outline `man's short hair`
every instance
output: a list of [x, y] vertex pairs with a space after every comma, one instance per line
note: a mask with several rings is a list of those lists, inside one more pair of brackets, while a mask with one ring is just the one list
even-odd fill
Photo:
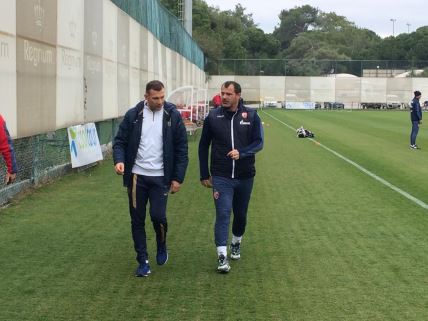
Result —
[[421, 96], [421, 92], [417, 90], [417, 91], [414, 92], [414, 96], [416, 97]]
[[223, 83], [222, 87], [227, 88], [231, 85], [235, 86], [234, 87], [234, 91], [236, 95], [237, 94], [241, 93], [241, 87], [237, 82], [233, 81], [227, 81]]
[[149, 93], [150, 90], [158, 91], [162, 91], [160, 90], [164, 89], [164, 86], [162, 82], [157, 80], [152, 80], [146, 84], [146, 93]]

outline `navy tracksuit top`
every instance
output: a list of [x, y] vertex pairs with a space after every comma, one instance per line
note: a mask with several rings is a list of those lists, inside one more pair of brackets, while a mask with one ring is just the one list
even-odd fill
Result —
[[[203, 180], [208, 179], [210, 175], [231, 178], [243, 179], [250, 178], [255, 176], [255, 153], [259, 151], [263, 148], [263, 129], [260, 118], [255, 110], [245, 107], [240, 99], [237, 111], [232, 113], [226, 108], [222, 107], [211, 110], [204, 121], [199, 147], [200, 179]], [[240, 156], [239, 160], [234, 160], [226, 155], [233, 149], [238, 149]], [[208, 155], [210, 143], [211, 145], [211, 154], [210, 171], [208, 168]]]
[[414, 121], [421, 121], [422, 119], [422, 112], [420, 104], [419, 99], [415, 98], [411, 101], [411, 120]]
[[[188, 147], [186, 130], [180, 114], [172, 103], [165, 102], [164, 107], [163, 128], [162, 132], [163, 148], [164, 180], [166, 185], [170, 184], [172, 180], [182, 183], [184, 179], [188, 163]], [[114, 165], [122, 161], [125, 165], [125, 172], [123, 178], [124, 186], [130, 187], [131, 182], [132, 168], [135, 162], [137, 156], [141, 135], [143, 116], [144, 101], [142, 101], [127, 111], [114, 139], [113, 146], [113, 155]]]

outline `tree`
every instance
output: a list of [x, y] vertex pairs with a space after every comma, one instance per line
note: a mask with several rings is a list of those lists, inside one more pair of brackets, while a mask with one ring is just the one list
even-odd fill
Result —
[[270, 58], [274, 57], [278, 54], [279, 50], [279, 41], [271, 34], [266, 34], [260, 29], [256, 27], [250, 27], [245, 32], [248, 40], [246, 45], [247, 53], [247, 58]]
[[[365, 64], [368, 66], [380, 64], [374, 60], [394, 60], [398, 63], [390, 61], [384, 66], [400, 69], [407, 69], [413, 67], [420, 69], [426, 68], [428, 64], [428, 27], [422, 27], [410, 34], [401, 34], [395, 37], [380, 38], [377, 34], [367, 29], [359, 28], [345, 17], [332, 12], [323, 12], [318, 9], [308, 5], [282, 10], [279, 15], [279, 25], [272, 34], [266, 34], [257, 25], [245, 7], [238, 3], [233, 10], [222, 11], [217, 7], [211, 7], [203, 0], [193, 0], [193, 37], [202, 49], [207, 59], [206, 69], [207, 73], [217, 73], [219, 69], [218, 62], [222, 59], [268, 59], [279, 58], [284, 60], [238, 61], [222, 63], [220, 72], [233, 73], [240, 71], [250, 74], [258, 74], [263, 70], [266, 75], [282, 74], [287, 64], [287, 74], [316, 75], [328, 73], [334, 68], [334, 72], [348, 72], [358, 75], [361, 70], [362, 63], [351, 60], [370, 60]], [[174, 14], [178, 14], [177, 0], [159, 0], [163, 5]], [[401, 63], [408, 60], [414, 63]]]
[[160, 3], [174, 15], [178, 17], [179, 16], [178, 7], [178, 2], [175, 0], [160, 0]]
[[253, 14], [247, 14], [245, 13], [246, 9], [239, 3], [235, 6], [235, 10], [233, 11], [232, 12], [232, 16], [233, 16], [239, 19], [241, 23], [243, 28], [251, 28], [256, 27], [256, 25], [253, 20], [252, 15]]
[[316, 20], [315, 29], [320, 30], [327, 32], [335, 32], [342, 31], [348, 28], [356, 28], [354, 23], [347, 20], [346, 17], [337, 15], [336, 13], [332, 12], [327, 13], [320, 11], [318, 15]]
[[407, 55], [408, 59], [428, 61], [428, 26], [417, 28], [416, 32], [412, 33], [411, 36], [412, 41], [411, 42], [411, 46], [407, 52]]
[[319, 10], [308, 5], [303, 5], [305, 6], [298, 7], [288, 10], [282, 10], [279, 15], [280, 23], [279, 27], [275, 28], [273, 35], [279, 40], [282, 49], [287, 49], [290, 45], [292, 40], [298, 36], [299, 34], [307, 31], [315, 27]]
[[[277, 54], [279, 50], [279, 42], [272, 35], [266, 34], [255, 25], [251, 14], [246, 14], [246, 9], [240, 4], [236, 5], [234, 10], [222, 11], [216, 8], [210, 7], [202, 0], [195, 0], [193, 6], [193, 37], [201, 47], [205, 54], [208, 62], [206, 69], [209, 73], [216, 73], [218, 69], [217, 61], [224, 58], [237, 59], [271, 57]], [[241, 68], [235, 64], [229, 68]], [[241, 64], [243, 70], [248, 67]], [[255, 68], [254, 72], [259, 71], [259, 68]], [[236, 70], [230, 70], [231, 73]]]

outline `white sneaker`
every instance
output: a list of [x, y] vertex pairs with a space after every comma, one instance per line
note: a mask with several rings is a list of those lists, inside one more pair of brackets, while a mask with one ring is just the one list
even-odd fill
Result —
[[230, 254], [231, 259], [235, 260], [239, 260], [240, 258], [240, 243], [238, 242], [234, 244], [232, 243], [230, 244], [230, 248], [231, 256]]
[[218, 257], [218, 262], [217, 271], [220, 273], [228, 273], [230, 269], [230, 266], [227, 258], [222, 254]]

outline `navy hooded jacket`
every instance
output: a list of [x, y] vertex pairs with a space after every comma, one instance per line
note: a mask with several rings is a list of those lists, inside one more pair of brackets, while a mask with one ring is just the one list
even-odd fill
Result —
[[[164, 180], [166, 185], [170, 184], [172, 180], [183, 183], [188, 163], [188, 156], [187, 133], [180, 114], [172, 103], [165, 102], [163, 108], [164, 109], [162, 134], [163, 138], [163, 152]], [[129, 187], [131, 183], [131, 179], [132, 169], [136, 159], [139, 145], [140, 144], [143, 116], [144, 101], [142, 101], [127, 111], [121, 123], [113, 144], [113, 159], [115, 164], [123, 162], [125, 166], [123, 181], [124, 186]]]
[[420, 104], [419, 99], [415, 98], [411, 101], [411, 120], [414, 121], [421, 121], [422, 119], [422, 112]]
[[[212, 109], [204, 121], [199, 147], [200, 179], [205, 180], [211, 176], [217, 176], [241, 179], [250, 178], [255, 176], [255, 154], [263, 148], [263, 129], [260, 118], [255, 110], [245, 107], [241, 99], [235, 113], [228, 111], [228, 109], [223, 107]], [[226, 155], [233, 149], [238, 149], [240, 157], [238, 160], [234, 160]], [[208, 155], [210, 143], [211, 145], [211, 156], [210, 171], [208, 167]]]

